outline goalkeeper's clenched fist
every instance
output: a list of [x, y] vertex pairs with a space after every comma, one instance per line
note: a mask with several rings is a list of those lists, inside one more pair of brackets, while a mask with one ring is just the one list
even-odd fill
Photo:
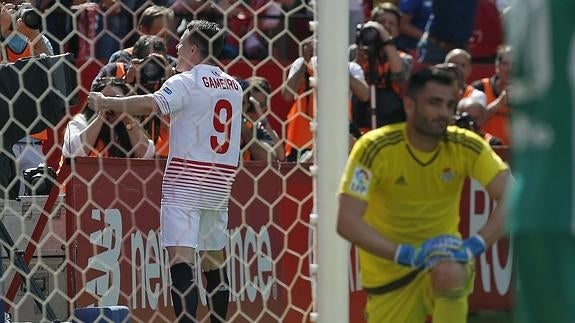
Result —
[[449, 260], [456, 261], [455, 256], [453, 255], [461, 253], [460, 251], [463, 247], [463, 242], [459, 237], [452, 235], [440, 235], [426, 240], [418, 249], [410, 245], [400, 244], [397, 248], [394, 259], [395, 262], [401, 265], [417, 268], [423, 267], [426, 269], [432, 268], [436, 264], [440, 262]]

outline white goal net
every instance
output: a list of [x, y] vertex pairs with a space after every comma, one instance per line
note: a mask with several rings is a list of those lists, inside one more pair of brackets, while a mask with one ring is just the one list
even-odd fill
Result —
[[[200, 18], [218, 22], [226, 31], [226, 47], [217, 61], [225, 71], [243, 81], [257, 76], [267, 79], [269, 86], [260, 103], [269, 107], [260, 115], [245, 117], [254, 124], [251, 139], [244, 143], [243, 158], [234, 184], [229, 209], [229, 241], [226, 247], [230, 294], [227, 318], [229, 322], [307, 322], [316, 318], [312, 313], [319, 311], [319, 321], [326, 322], [347, 322], [347, 284], [357, 285], [357, 276], [348, 277], [348, 246], [335, 238], [335, 190], [346, 154], [347, 72], [345, 65], [347, 54], [347, 7], [324, 9], [325, 21], [343, 16], [342, 24], [319, 33], [319, 68], [319, 76], [324, 75], [325, 91], [319, 90], [318, 116], [326, 120], [318, 123], [314, 167], [310, 172], [311, 163], [284, 162], [284, 147], [293, 143], [288, 135], [288, 112], [294, 101], [283, 99], [282, 94], [291, 63], [301, 54], [300, 45], [312, 35], [308, 24], [316, 19], [314, 4], [304, 0], [282, 1], [133, 1], [36, 1], [34, 5], [41, 18], [41, 35], [47, 36], [54, 54], [10, 63], [15, 58], [3, 51], [4, 64], [0, 69], [0, 109], [2, 144], [0, 160], [1, 183], [5, 193], [0, 203], [3, 227], [0, 232], [3, 265], [1, 279], [3, 307], [14, 322], [80, 321], [74, 314], [75, 309], [101, 307], [115, 312], [114, 306], [126, 306], [130, 322], [175, 322], [171, 299], [168, 255], [160, 243], [160, 214], [161, 182], [166, 160], [157, 141], [167, 120], [142, 119], [147, 134], [156, 144], [156, 158], [127, 158], [90, 156], [61, 159], [66, 127], [82, 110], [93, 80], [115, 51], [134, 46], [139, 35], [153, 30], [141, 18], [148, 6], [160, 5], [170, 8], [171, 13], [162, 17], [170, 22], [169, 28], [157, 32], [165, 41], [167, 54], [175, 57], [179, 34], [187, 21]], [[259, 122], [264, 119], [277, 136], [266, 140], [264, 159], [254, 160], [257, 153], [249, 148], [258, 141]], [[204, 280], [198, 281], [200, 295], [198, 322], [209, 322]], [[24, 8], [17, 7], [2, 15], [12, 17], [12, 28], [23, 23]], [[2, 47], [17, 46], [2, 30]], [[330, 40], [330, 32], [345, 34], [345, 40]], [[344, 67], [333, 74], [329, 66], [340, 63]], [[106, 75], [112, 78], [123, 77], [117, 71]], [[41, 50], [30, 43], [31, 55]], [[340, 114], [327, 110], [341, 105]], [[115, 315], [102, 311], [99, 318]], [[47, 128], [41, 137], [35, 130]]]

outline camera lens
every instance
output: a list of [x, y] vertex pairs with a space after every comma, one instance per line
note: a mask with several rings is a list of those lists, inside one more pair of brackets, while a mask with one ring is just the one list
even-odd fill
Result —
[[22, 20], [26, 26], [32, 29], [39, 29], [42, 25], [42, 20], [40, 15], [33, 9], [24, 9], [22, 13]]
[[381, 38], [377, 29], [373, 27], [365, 27], [361, 29], [359, 37], [360, 41], [361, 44], [367, 46], [372, 46], [377, 47], [381, 42]]

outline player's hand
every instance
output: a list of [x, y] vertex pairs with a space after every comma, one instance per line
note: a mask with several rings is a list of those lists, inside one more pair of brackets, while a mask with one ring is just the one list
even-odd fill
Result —
[[467, 263], [481, 254], [486, 251], [486, 245], [484, 240], [479, 234], [475, 234], [463, 241], [462, 248], [453, 252], [453, 256], [455, 261], [463, 263]]
[[454, 252], [463, 248], [463, 242], [457, 236], [451, 235], [440, 235], [427, 240], [417, 249], [412, 246], [400, 244], [397, 249], [394, 260], [398, 264], [410, 267], [417, 268], [423, 267], [427, 269], [432, 267], [437, 263], [448, 260], [454, 261], [453, 251]]
[[103, 109], [102, 105], [102, 101], [105, 97], [102, 93], [98, 92], [90, 92], [88, 96], [88, 105], [93, 111], [97, 112]]

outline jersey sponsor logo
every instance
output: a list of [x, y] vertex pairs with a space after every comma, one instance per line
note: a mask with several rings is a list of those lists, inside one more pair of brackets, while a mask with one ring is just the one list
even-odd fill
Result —
[[402, 175], [401, 175], [396, 179], [395, 184], [395, 185], [400, 186], [406, 186], [407, 184], [407, 182], [404, 176]]
[[441, 179], [445, 182], [450, 182], [455, 176], [455, 175], [454, 171], [449, 168], [445, 168], [442, 173], [441, 175]]
[[367, 195], [369, 185], [371, 178], [371, 174], [368, 170], [361, 167], [357, 167], [354, 171], [352, 180], [350, 184], [350, 191], [363, 196]]
[[171, 95], [173, 92], [170, 88], [166, 86], [166, 87], [163, 88], [163, 90], [166, 94]]

